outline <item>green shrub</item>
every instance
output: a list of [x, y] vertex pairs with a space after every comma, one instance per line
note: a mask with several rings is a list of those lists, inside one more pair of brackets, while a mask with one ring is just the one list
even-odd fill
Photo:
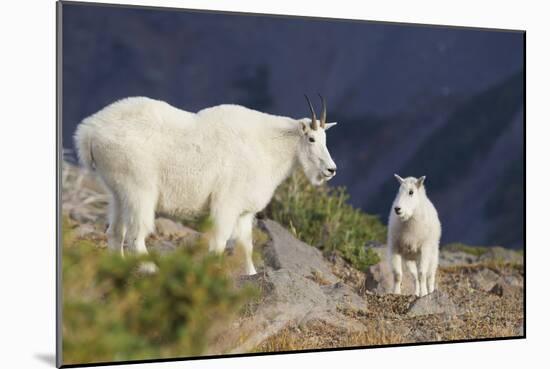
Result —
[[[63, 227], [63, 360], [65, 364], [200, 355], [207, 347], [208, 343], [254, 294], [249, 288], [237, 289], [228, 275], [228, 261], [222, 257], [208, 254], [200, 243], [192, 247], [180, 250], [165, 256], [154, 254], [142, 257], [127, 255], [125, 259], [97, 247], [94, 243], [77, 238], [70, 229], [70, 225], [65, 221]], [[139, 272], [140, 264], [152, 260], [158, 267], [158, 272], [149, 275]]]
[[337, 251], [358, 270], [365, 270], [368, 266], [379, 262], [379, 257], [373, 250], [365, 248], [366, 241], [385, 241], [386, 228], [376, 216], [365, 214], [361, 210], [353, 208], [348, 202], [349, 196], [344, 187], [333, 188], [326, 185], [316, 187], [311, 185], [302, 173], [296, 173], [279, 187], [266, 211], [266, 215], [290, 229], [299, 239], [322, 250], [327, 253]]
[[472, 246], [461, 243], [452, 243], [444, 246], [445, 249], [452, 251], [460, 251], [474, 256], [479, 257], [488, 252], [488, 251], [487, 247], [477, 246]]

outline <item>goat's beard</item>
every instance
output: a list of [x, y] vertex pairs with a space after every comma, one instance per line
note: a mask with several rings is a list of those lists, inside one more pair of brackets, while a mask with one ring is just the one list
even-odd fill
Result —
[[320, 171], [318, 169], [311, 165], [302, 165], [302, 168], [304, 173], [306, 177], [312, 185], [317, 186], [319, 186], [326, 182], [326, 177], [322, 175]]
[[313, 177], [315, 178], [309, 178], [311, 184], [315, 186], [319, 186], [326, 182], [326, 178], [320, 174], [318, 174]]
[[396, 217], [402, 222], [406, 222], [410, 220], [412, 216], [412, 212], [408, 211], [403, 211], [402, 213], [398, 215], [396, 213]]

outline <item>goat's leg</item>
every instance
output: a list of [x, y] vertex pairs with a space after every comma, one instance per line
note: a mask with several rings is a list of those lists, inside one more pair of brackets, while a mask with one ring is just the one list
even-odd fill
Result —
[[395, 253], [391, 255], [391, 263], [394, 280], [394, 286], [393, 293], [397, 294], [401, 294], [402, 272], [402, 258], [400, 254], [396, 253]]
[[254, 215], [253, 213], [247, 213], [244, 215], [240, 216], [237, 222], [234, 232], [235, 238], [237, 242], [237, 246], [242, 247], [245, 256], [246, 270], [246, 275], [252, 275], [256, 274], [256, 270], [254, 266], [252, 258], [253, 248], [252, 231]]
[[124, 252], [123, 246], [126, 232], [126, 227], [123, 220], [121, 205], [119, 197], [116, 193], [112, 193], [111, 201], [109, 205], [110, 206], [109, 215], [109, 226], [107, 232], [108, 246], [109, 250], [120, 253], [123, 258]]
[[[150, 233], [154, 231], [155, 201], [156, 196], [151, 192], [137, 192], [128, 191], [129, 195], [126, 199], [127, 202], [123, 204], [127, 234], [127, 238], [129, 241], [129, 248], [134, 252], [138, 254], [148, 254], [145, 239]], [[153, 274], [159, 269], [153, 262], [145, 261], [140, 264], [139, 271], [146, 274]]]
[[214, 223], [209, 242], [209, 251], [219, 254], [223, 253], [227, 243], [231, 236], [235, 227], [237, 221], [238, 215], [233, 211], [229, 205], [225, 207], [221, 206], [213, 207], [211, 213]]
[[417, 264], [419, 272], [420, 290], [420, 297], [427, 295], [428, 292], [427, 287], [427, 278], [429, 270], [430, 262], [430, 255], [425, 252], [421, 252], [417, 260]]
[[433, 293], [435, 289], [435, 281], [437, 273], [439, 257], [439, 253], [438, 246], [436, 244], [434, 253], [433, 253], [431, 258], [430, 263], [428, 274], [428, 293]]
[[415, 295], [419, 297], [420, 291], [420, 284], [419, 280], [417, 267], [416, 262], [415, 260], [408, 260], [405, 262], [408, 269], [411, 273], [413, 275], [415, 286]]
[[146, 237], [154, 230], [155, 202], [155, 196], [150, 192], [144, 192], [140, 194], [135, 192], [127, 199], [131, 201], [125, 204], [125, 209], [127, 233], [132, 251], [136, 252], [139, 254], [146, 254], [148, 253], [145, 241]]
[[428, 293], [433, 293], [435, 289], [435, 280], [437, 267], [435, 270], [431, 270], [428, 272], [427, 283]]

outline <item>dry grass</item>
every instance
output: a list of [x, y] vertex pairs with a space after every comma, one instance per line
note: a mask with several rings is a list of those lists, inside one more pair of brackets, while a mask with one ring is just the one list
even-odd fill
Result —
[[72, 217], [76, 217], [80, 222], [92, 224], [105, 221], [105, 210], [107, 207], [109, 197], [104, 191], [96, 179], [79, 168], [72, 165], [64, 161], [62, 164], [62, 200], [63, 213]]
[[487, 260], [478, 263], [472, 264], [461, 265], [445, 266], [446, 267], [440, 266], [438, 269], [439, 271], [444, 272], [454, 273], [459, 272], [470, 272], [470, 273], [478, 271], [481, 269], [486, 268], [498, 273], [504, 270], [514, 270], [522, 273], [524, 269], [524, 265], [516, 263], [500, 260]]
[[477, 313], [467, 313], [456, 317], [443, 319], [436, 316], [427, 316], [411, 319], [409, 323], [417, 327], [415, 342], [428, 342], [447, 341], [468, 340], [488, 338], [509, 337], [520, 336], [519, 325], [520, 321], [518, 321], [511, 315], [506, 316], [501, 314], [494, 316], [482, 316]]
[[364, 331], [351, 334], [346, 338], [346, 346], [352, 347], [353, 346], [365, 346], [384, 345], [405, 343], [403, 335], [399, 334], [394, 330], [390, 329], [387, 325], [380, 325], [375, 327], [373, 323], [373, 326]]
[[517, 328], [503, 321], [498, 322], [493, 319], [487, 320], [479, 319], [479, 317], [475, 317], [472, 319], [463, 319], [461, 322], [463, 326], [458, 329], [452, 329], [446, 332], [443, 336], [445, 340], [459, 340], [479, 338], [510, 337], [518, 335]]
[[357, 347], [394, 344], [404, 343], [403, 335], [399, 334], [399, 330], [393, 329], [386, 324], [382, 324], [371, 321], [366, 324], [364, 330], [351, 332], [345, 330], [325, 323], [317, 321], [308, 323], [306, 326], [288, 326], [277, 334], [265, 340], [257, 348], [252, 351], [259, 352], [268, 352], [295, 351], [311, 349], [336, 348], [343, 347]]

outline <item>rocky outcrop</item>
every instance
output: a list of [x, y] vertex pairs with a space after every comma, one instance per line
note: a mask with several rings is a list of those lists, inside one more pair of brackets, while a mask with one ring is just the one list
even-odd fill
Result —
[[264, 340], [291, 324], [299, 326], [314, 322], [325, 322], [334, 327], [346, 329], [348, 331], [359, 331], [365, 327], [361, 322], [346, 315], [344, 312], [360, 312], [365, 310], [367, 306], [363, 298], [349, 286], [341, 282], [333, 273], [320, 251], [296, 239], [285, 229], [277, 223], [270, 220], [259, 221], [259, 228], [268, 234], [269, 240], [262, 247], [264, 266], [256, 276], [245, 277], [243, 282], [252, 284], [261, 290], [261, 302], [255, 306], [253, 313], [249, 318], [243, 319], [239, 322], [239, 331], [247, 337], [238, 346], [230, 348], [231, 353], [246, 352], [257, 346]]
[[331, 271], [327, 263], [319, 249], [310, 246], [298, 240], [284, 228], [277, 223], [271, 220], [258, 221], [259, 228], [266, 232], [270, 239], [262, 249], [264, 263], [267, 268], [275, 270], [284, 269], [303, 277], [318, 280], [325, 284], [334, 283], [339, 280]]

